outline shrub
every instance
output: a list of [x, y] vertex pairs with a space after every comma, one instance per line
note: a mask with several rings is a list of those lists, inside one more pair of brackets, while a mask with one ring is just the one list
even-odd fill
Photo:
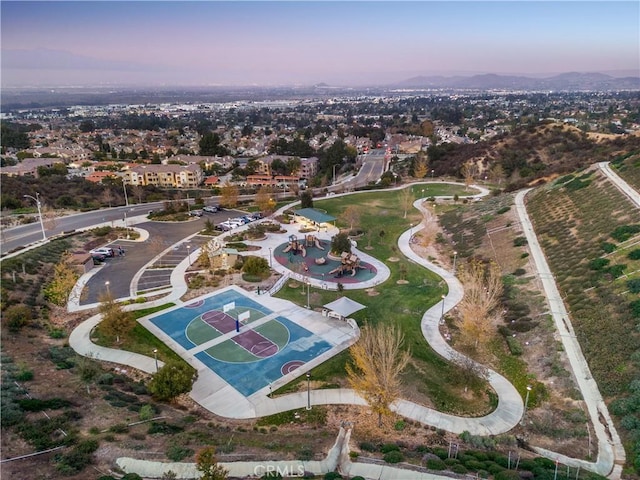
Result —
[[495, 213], [499, 214], [503, 214], [509, 211], [510, 210], [510, 206], [506, 206], [501, 208]]
[[191, 456], [194, 454], [194, 450], [178, 445], [173, 444], [168, 447], [166, 454], [167, 458], [175, 462], [179, 462], [186, 458]]
[[388, 443], [390, 444], [384, 444], [379, 450], [383, 453], [388, 453], [394, 451], [398, 451], [401, 449], [400, 448], [397, 444], [393, 443]]
[[326, 480], [338, 480], [343, 478], [342, 475], [337, 472], [328, 472], [324, 475], [323, 479]]
[[615, 244], [608, 242], [602, 242], [600, 245], [601, 249], [606, 253], [611, 253], [615, 251], [617, 247], [616, 246]]
[[628, 280], [626, 283], [628, 289], [630, 293], [634, 293], [635, 294], [640, 293], [640, 279], [634, 279], [632, 280]]
[[640, 249], [634, 249], [627, 254], [627, 257], [632, 260], [640, 260]]
[[526, 237], [522, 236], [518, 237], [516, 237], [513, 241], [513, 245], [517, 247], [522, 246], [524, 246], [528, 244]]
[[30, 308], [25, 305], [11, 305], [3, 312], [4, 322], [11, 332], [17, 332], [32, 320], [32, 312]]
[[361, 442], [359, 446], [361, 450], [370, 452], [374, 452], [378, 449], [376, 447], [373, 443], [369, 442]]
[[398, 420], [394, 425], [394, 429], [398, 431], [401, 431], [405, 429], [406, 428], [406, 424], [405, 421], [401, 420]]
[[526, 270], [522, 268], [517, 268], [513, 273], [513, 275], [517, 276], [521, 276], [525, 274], [526, 272]]
[[438, 458], [439, 459], [429, 458], [426, 463], [426, 467], [433, 470], [444, 470], [447, 468], [446, 465], [443, 460]]
[[92, 462], [92, 453], [96, 451], [99, 445], [97, 441], [93, 439], [83, 441], [74, 446], [71, 451], [62, 455], [57, 458], [56, 468], [65, 475], [72, 475], [81, 471]]
[[598, 259], [591, 260], [588, 265], [591, 270], [593, 270], [598, 271], [603, 269], [610, 263], [610, 259], [600, 258], [596, 258]]
[[383, 460], [388, 463], [400, 463], [404, 458], [403, 454], [399, 451], [390, 451], [383, 456]]
[[640, 223], [635, 225], [626, 225], [618, 227], [609, 235], [619, 242], [623, 242], [627, 240], [636, 234], [640, 232]]
[[146, 404], [141, 407], [139, 413], [139, 417], [141, 421], [143, 421], [151, 419], [156, 414], [155, 409], [152, 405]]

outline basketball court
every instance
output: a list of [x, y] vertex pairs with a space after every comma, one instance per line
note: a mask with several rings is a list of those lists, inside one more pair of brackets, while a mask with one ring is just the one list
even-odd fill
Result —
[[[336, 340], [330, 332], [337, 329], [327, 329], [328, 321], [318, 314], [296, 307], [282, 300], [260, 297], [260, 304], [248, 294], [237, 287], [228, 287], [153, 316], [148, 317], [143, 323], [154, 333], [158, 330], [171, 339], [165, 342], [184, 358], [195, 358], [243, 395], [247, 397], [268, 386], [329, 351], [336, 346]], [[267, 307], [264, 303], [269, 303], [273, 308]]]

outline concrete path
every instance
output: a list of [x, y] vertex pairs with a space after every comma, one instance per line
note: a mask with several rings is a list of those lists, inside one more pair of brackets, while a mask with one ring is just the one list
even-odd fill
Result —
[[602, 173], [624, 194], [635, 204], [637, 208], [640, 208], [640, 194], [624, 180], [613, 171], [610, 166], [610, 162], [599, 162], [598, 166]]
[[524, 198], [531, 189], [518, 192], [515, 198], [516, 207], [538, 275], [542, 283], [547, 300], [557, 331], [570, 364], [576, 381], [584, 400], [598, 440], [598, 454], [596, 463], [571, 458], [548, 450], [536, 449], [541, 455], [557, 460], [566, 465], [584, 468], [615, 479], [621, 478], [622, 468], [625, 462], [625, 452], [607, 408], [600, 394], [597, 383], [593, 378], [582, 352], [571, 323], [570, 318], [532, 226], [525, 207]]

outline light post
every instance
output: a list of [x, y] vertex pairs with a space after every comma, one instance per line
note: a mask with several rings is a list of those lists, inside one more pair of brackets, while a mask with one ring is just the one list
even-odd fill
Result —
[[431, 170], [431, 176], [433, 181], [434, 175], [434, 169]]
[[309, 410], [311, 409], [310, 396], [310, 372], [308, 372], [306, 373], [307, 385], [307, 405], [306, 409]]
[[457, 251], [454, 251], [453, 254], [453, 272], [455, 276], [456, 271], [456, 267]]
[[413, 227], [413, 223], [411, 223], [410, 226], [410, 235], [409, 242], [410, 244], [412, 239], [413, 233], [412, 234]]
[[272, 268], [272, 247], [269, 247], [269, 267]]
[[106, 280], [108, 281], [105, 281], [105, 286], [107, 291], [107, 295], [110, 296], [110, 281]]
[[443, 325], [444, 323], [444, 313], [445, 303], [444, 305], [445, 296], [443, 293], [441, 296], [442, 304], [442, 308], [440, 320], [440, 324]]
[[44, 227], [42, 214], [41, 209], [41, 203], [39, 199], [39, 194], [40, 193], [36, 192], [36, 197], [34, 197], [30, 195], [23, 195], [23, 197], [33, 199], [36, 203], [41, 229], [43, 238], [43, 241], [46, 241], [46, 236]]
[[338, 165], [336, 164], [337, 165], [333, 165], [333, 180], [332, 185], [334, 185], [336, 181], [336, 174], [335, 170]]
[[527, 410], [530, 392], [532, 389], [531, 385], [527, 385], [526, 389], [527, 391], [525, 399], [524, 409], [520, 425], [524, 425], [524, 422]]
[[126, 189], [126, 185], [123, 177], [122, 185], [123, 183], [123, 187], [125, 202], [125, 206], [129, 206], [128, 198]]
[[191, 265], [191, 261], [190, 252], [191, 246], [189, 244], [185, 247], [187, 248], [188, 256], [188, 261], [189, 265]]
[[158, 350], [156, 349], [153, 350], [155, 363], [156, 373], [157, 373], [159, 369], [158, 364], [158, 360], [157, 356]]
[[306, 277], [307, 291], [307, 303], [306, 308], [309, 309], [310, 309], [310, 280], [308, 276]]

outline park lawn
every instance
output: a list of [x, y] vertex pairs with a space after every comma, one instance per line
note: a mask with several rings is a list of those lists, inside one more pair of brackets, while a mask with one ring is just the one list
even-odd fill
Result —
[[[91, 339], [95, 344], [106, 347], [119, 349], [153, 357], [154, 355], [153, 350], [157, 348], [157, 359], [163, 362], [172, 361], [183, 362], [182, 358], [169, 347], [139, 323], [136, 321], [135, 326], [128, 332], [120, 337], [120, 343], [116, 343], [115, 337], [104, 332], [99, 323], [91, 333]], [[143, 317], [151, 314], [171, 307], [175, 305], [174, 303], [169, 303], [155, 307], [132, 311], [136, 320]]]
[[[406, 219], [400, 204], [400, 193], [396, 191], [385, 191], [333, 198], [320, 202], [314, 202], [314, 206], [325, 210], [331, 215], [338, 217], [347, 206], [354, 205], [361, 207], [361, 217], [358, 228], [365, 232], [358, 248], [384, 262], [390, 270], [391, 276], [387, 281], [375, 287], [377, 295], [371, 296], [364, 290], [345, 290], [341, 293], [312, 288], [310, 298], [311, 307], [316, 309], [344, 295], [368, 307], [352, 315], [359, 325], [367, 323], [375, 324], [384, 321], [392, 321], [399, 325], [405, 336], [405, 347], [411, 351], [412, 359], [403, 376], [403, 383], [408, 396], [447, 412], [472, 416], [485, 414], [493, 408], [491, 396], [486, 383], [476, 378], [471, 379], [462, 369], [445, 361], [430, 348], [421, 332], [420, 323], [423, 313], [440, 300], [442, 294], [446, 292], [446, 284], [435, 274], [407, 260], [397, 249], [397, 241], [400, 234], [419, 222], [423, 218], [413, 207], [408, 211]], [[349, 355], [341, 355], [330, 362], [330, 368], [320, 367], [312, 373], [316, 380], [321, 380], [330, 384], [343, 383], [346, 378], [345, 365], [349, 360]], [[306, 302], [306, 296], [302, 294], [302, 285], [292, 280], [276, 295], [301, 305]], [[443, 189], [447, 185], [437, 184], [438, 190], [432, 195], [452, 195], [451, 190]], [[464, 395], [465, 386], [476, 394], [472, 396]], [[420, 191], [427, 185], [417, 185], [411, 188]], [[400, 261], [387, 261], [393, 256]], [[398, 284], [398, 280], [406, 280], [406, 284]], [[450, 186], [458, 188], [464, 191], [464, 187]]]

